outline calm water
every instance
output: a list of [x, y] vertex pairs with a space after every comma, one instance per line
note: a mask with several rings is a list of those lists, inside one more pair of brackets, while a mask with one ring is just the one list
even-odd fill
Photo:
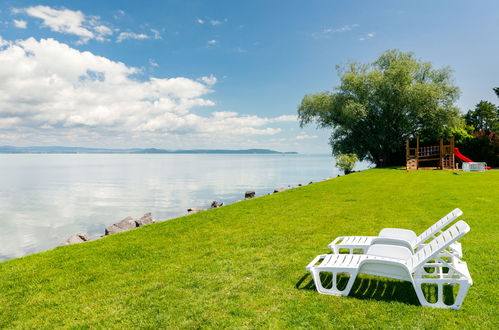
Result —
[[21, 154], [15, 155], [1, 154], [0, 162], [0, 261], [52, 248], [75, 233], [88, 232], [92, 238], [103, 234], [105, 226], [112, 224], [127, 216], [137, 218], [148, 212], [152, 212], [154, 218], [162, 220], [186, 214], [186, 209], [192, 207], [208, 208], [213, 200], [228, 203], [243, 199], [245, 190], [255, 190], [258, 196], [267, 194], [277, 187], [295, 186], [337, 175], [332, 156], [282, 155], [126, 155], [71, 154], [67, 155], [41, 154]]

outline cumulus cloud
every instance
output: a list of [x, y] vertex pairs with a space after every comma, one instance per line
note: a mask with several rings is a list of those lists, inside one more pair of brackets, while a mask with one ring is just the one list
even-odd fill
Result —
[[213, 75], [208, 76], [204, 76], [198, 79], [204, 83], [209, 86], [213, 86], [217, 81], [217, 78]]
[[25, 14], [32, 17], [37, 18], [42, 20], [42, 25], [51, 29], [52, 31], [67, 34], [74, 35], [80, 37], [80, 43], [85, 43], [91, 39], [95, 39], [99, 41], [105, 41], [105, 36], [112, 35], [112, 30], [99, 22], [99, 17], [95, 16], [86, 16], [80, 11], [76, 11], [64, 8], [57, 9], [47, 6], [40, 5], [24, 8], [14, 8], [12, 11], [13, 14]]
[[362, 41], [373, 38], [375, 37], [375, 33], [373, 32], [369, 33], [366, 34], [366, 35], [359, 38], [360, 41]]
[[56, 40], [30, 38], [25, 40], [7, 41], [0, 37], [0, 126], [2, 130], [0, 144], [19, 144], [21, 140], [53, 144], [75, 141], [80, 144], [89, 141], [94, 144], [98, 141], [117, 141], [121, 139], [132, 138], [142, 141], [180, 141], [186, 139], [194, 143], [227, 136], [231, 142], [235, 136], [264, 135], [273, 135], [280, 132], [280, 128], [268, 126], [274, 123], [296, 120], [296, 116], [288, 115], [272, 118], [265, 118], [253, 115], [241, 115], [235, 112], [223, 111], [201, 114], [193, 112], [193, 108], [213, 107], [215, 102], [207, 98], [217, 80], [213, 75], [201, 77], [196, 80], [183, 77], [166, 78], [154, 77], [136, 79], [141, 70], [86, 51], [82, 52]]
[[148, 35], [140, 33], [141, 34], [139, 34], [132, 32], [121, 32], [118, 36], [116, 42], [120, 43], [121, 42], [124, 40], [129, 39], [148, 39], [149, 37]]
[[27, 22], [24, 20], [19, 20], [13, 19], [13, 22], [15, 27], [23, 29], [27, 28]]
[[153, 59], [149, 59], [149, 65], [152, 67], [157, 67], [160, 65]]
[[319, 137], [317, 135], [313, 135], [301, 134], [303, 135], [299, 135], [295, 137], [295, 140], [300, 140], [315, 139]]
[[212, 40], [208, 40], [207, 43], [208, 45], [212, 45], [212, 46], [217, 44], [218, 42], [217, 40], [213, 39]]

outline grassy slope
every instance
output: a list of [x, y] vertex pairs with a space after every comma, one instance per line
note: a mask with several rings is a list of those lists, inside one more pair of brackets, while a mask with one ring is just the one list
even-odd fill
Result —
[[[363, 327], [465, 327], [469, 328], [498, 327], [498, 261], [499, 171], [454, 174], [446, 171], [426, 171], [370, 170], [201, 213], [127, 232], [89, 243], [65, 247], [15, 260], [0, 263], [0, 327], [104, 326], [163, 327], [167, 326], [194, 327], [344, 327], [353, 325]], [[374, 235], [382, 227], [403, 227], [421, 231], [455, 207], [460, 207], [472, 230], [463, 240], [464, 254], [474, 281], [460, 311], [432, 309], [420, 307], [410, 284], [365, 276], [354, 287], [352, 297], [336, 297], [317, 294], [304, 268], [315, 255], [328, 252], [326, 246], [336, 236], [348, 234]]]

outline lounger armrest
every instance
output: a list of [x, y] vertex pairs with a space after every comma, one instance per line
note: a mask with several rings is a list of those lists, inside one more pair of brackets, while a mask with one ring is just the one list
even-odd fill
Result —
[[397, 259], [406, 260], [412, 258], [412, 251], [405, 247], [401, 246], [389, 245], [377, 244], [375, 245], [371, 245], [368, 249], [366, 253], [368, 255], [378, 256]]
[[336, 245], [338, 241], [342, 240], [346, 237], [345, 236], [341, 236], [339, 237], [338, 237], [335, 239], [329, 244], [328, 245], [329, 248], [332, 248], [332, 246]]
[[403, 239], [384, 237], [377, 237], [375, 238], [374, 238], [371, 244], [372, 245], [377, 245], [379, 244], [386, 245], [401, 246], [406, 248], [410, 250], [411, 252], [413, 249], [411, 242]]
[[411, 230], [396, 228], [385, 228], [380, 231], [378, 236], [381, 237], [387, 237], [392, 238], [403, 239], [407, 241], [409, 241], [413, 240], [417, 238], [417, 236], [415, 232]]
[[326, 254], [322, 254], [324, 255], [319, 255], [314, 258], [312, 262], [311, 262], [306, 266], [306, 270], [309, 271], [310, 271], [313, 266], [317, 264], [317, 262], [318, 262], [323, 259], [328, 255]]

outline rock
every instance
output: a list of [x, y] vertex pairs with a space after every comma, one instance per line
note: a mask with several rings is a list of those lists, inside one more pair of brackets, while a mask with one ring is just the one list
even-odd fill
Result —
[[245, 199], [248, 199], [255, 198], [255, 191], [246, 191], [245, 194]]
[[303, 185], [301, 183], [297, 185], [300, 187]]
[[280, 187], [281, 188], [277, 188], [272, 192], [275, 193], [281, 192], [285, 190], [284, 188]]
[[67, 240], [60, 244], [62, 246], [76, 244], [85, 242], [90, 240], [90, 239], [87, 233], [83, 233], [81, 234], [76, 234], [68, 238]]
[[211, 208], [217, 208], [223, 206], [224, 204], [223, 202], [221, 203], [216, 202], [218, 201], [213, 201], [211, 204]]
[[155, 223], [155, 219], [154, 221], [150, 212], [145, 214], [141, 218], [135, 221], [137, 226], [138, 227], [139, 227], [150, 224]]
[[187, 208], [187, 212], [190, 214], [200, 212], [200, 211], [204, 211], [204, 209], [200, 208], [189, 208], [188, 210]]
[[119, 222], [109, 226], [105, 228], [105, 235], [108, 235], [125, 231], [132, 229], [137, 227], [137, 224], [132, 217], [127, 217]]
[[313, 182], [314, 181], [310, 181], [309, 184], [312, 184]]

